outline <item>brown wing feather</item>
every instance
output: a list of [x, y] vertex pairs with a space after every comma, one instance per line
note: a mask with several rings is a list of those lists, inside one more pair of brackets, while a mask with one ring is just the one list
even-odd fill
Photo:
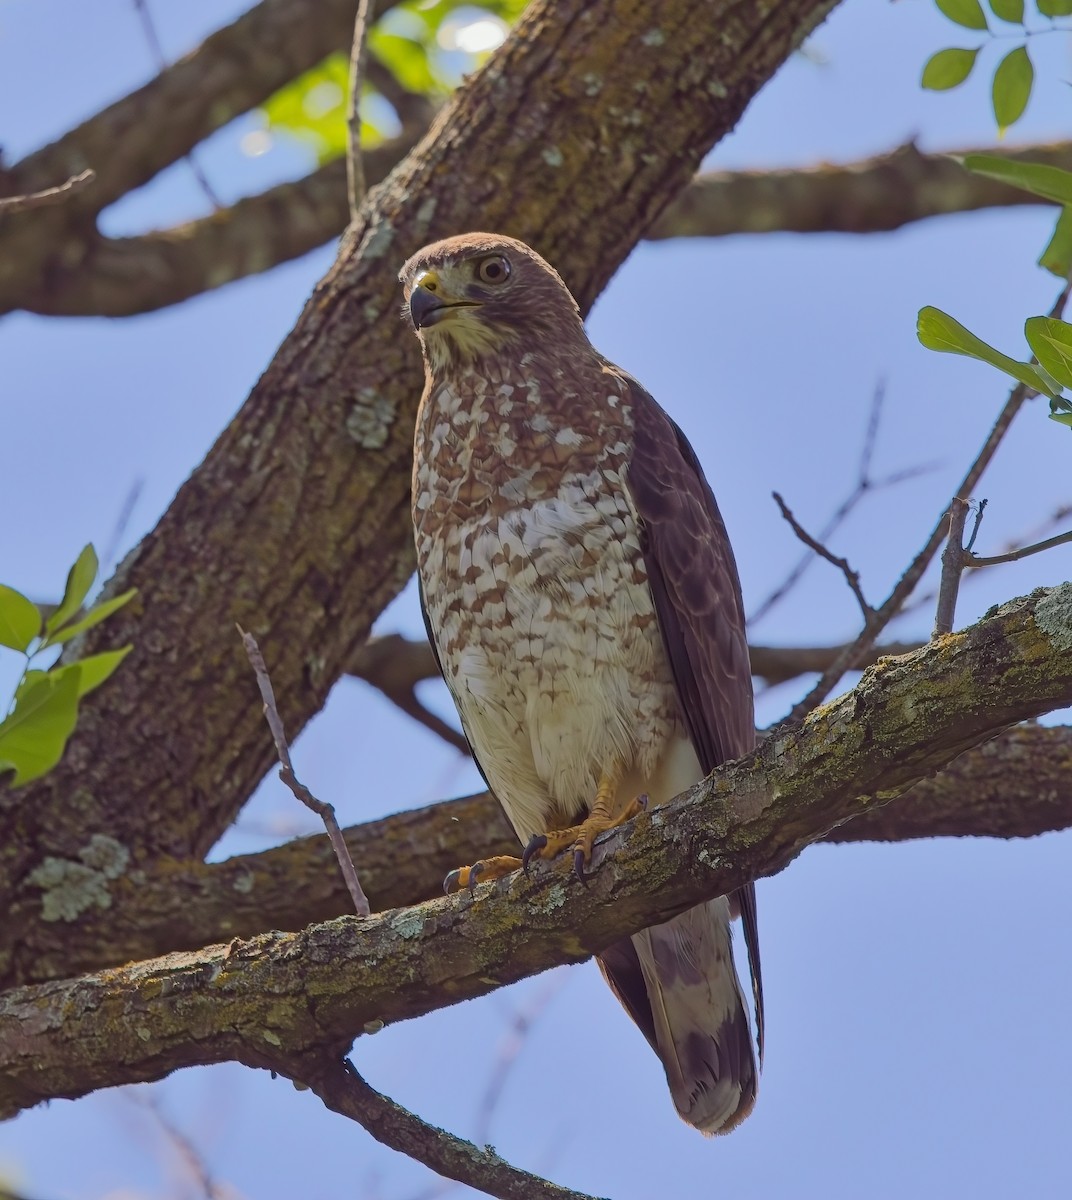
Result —
[[[642, 525], [642, 547], [662, 636], [691, 741], [706, 774], [723, 762], [749, 754], [755, 743], [752, 684], [739, 579], [727, 532], [712, 492], [693, 449], [681, 430], [636, 381], [625, 375], [631, 394], [635, 424], [635, 449], [626, 481]], [[741, 913], [755, 1000], [759, 1052], [762, 1061], [764, 1034], [762, 984], [754, 884], [737, 891], [731, 899]]]

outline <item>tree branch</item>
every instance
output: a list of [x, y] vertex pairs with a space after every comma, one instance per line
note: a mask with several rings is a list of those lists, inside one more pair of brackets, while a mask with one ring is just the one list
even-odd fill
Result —
[[335, 50], [348, 44], [356, 0], [264, 0], [231, 24], [211, 35], [197, 48], [146, 84], [1, 174], [4, 192], [36, 192], [93, 166], [97, 173], [96, 183], [81, 196], [31, 223], [24, 218], [7, 222], [0, 232], [0, 312], [19, 306], [21, 295], [40, 287], [49, 262], [77, 260], [96, 213], [181, 158], [214, 131], [268, 98], [279, 88]]
[[428, 1123], [371, 1087], [349, 1062], [320, 1054], [295, 1060], [285, 1071], [292, 1079], [310, 1088], [329, 1109], [361, 1124], [376, 1140], [417, 1160], [443, 1176], [504, 1200], [595, 1200], [508, 1164], [489, 1145], [482, 1149]]
[[579, 961], [616, 940], [757, 877], [775, 873], [828, 830], [885, 803], [1009, 724], [1072, 702], [1072, 583], [1009, 602], [982, 621], [899, 660], [886, 660], [867, 672], [852, 692], [814, 712], [796, 729], [777, 733], [748, 758], [721, 767], [694, 789], [598, 843], [586, 887], [574, 880], [566, 862], [536, 870], [413, 908], [312, 926], [297, 934], [273, 933], [73, 979], [17, 989], [0, 996], [0, 1119], [47, 1098], [78, 1096], [102, 1086], [157, 1078], [178, 1067], [234, 1059], [251, 1065], [277, 1067], [310, 1050], [339, 1055], [364, 1026], [407, 1019], [566, 962]]
[[[339, 159], [298, 180], [241, 201], [233, 209], [165, 231], [124, 239], [95, 238], [74, 267], [52, 262], [50, 275], [26, 280], [19, 294], [0, 292], [0, 313], [18, 307], [49, 315], [126, 315], [155, 310], [293, 259], [339, 236], [348, 222], [344, 160]], [[985, 146], [925, 155], [911, 145], [853, 163], [771, 171], [707, 172], [694, 178], [645, 232], [645, 238], [710, 237], [772, 232], [882, 232], [930, 217], [994, 207], [1044, 204], [1038, 197], [966, 171], [957, 160], [972, 153], [1000, 154], [1016, 161], [1042, 162], [1072, 170], [1072, 141], [1008, 149]], [[380, 177], [405, 153], [392, 142], [394, 153]], [[425, 131], [413, 129], [413, 141]]]
[[[62, 764], [44, 780], [19, 791], [0, 793], [0, 899], [7, 917], [0, 932], [0, 976], [32, 960], [42, 895], [31, 879], [48, 858], [77, 863], [94, 837], [138, 870], [158, 855], [187, 857], [207, 851], [271, 763], [251, 679], [230, 627], [236, 620], [272, 649], [274, 685], [288, 697], [288, 720], [295, 733], [320, 706], [385, 604], [400, 590], [412, 569], [408, 468], [421, 373], [416, 344], [398, 318], [397, 264], [423, 242], [478, 224], [520, 236], [558, 265], [586, 310], [654, 215], [687, 182], [708, 147], [733, 125], [755, 92], [829, 9], [834, 0], [785, 0], [777, 6], [743, 6], [728, 0], [663, 0], [658, 6], [601, 0], [537, 0], [506, 41], [452, 98], [423, 142], [366, 202], [333, 267], [240, 412], [153, 531], [127, 559], [104, 593], [137, 585], [138, 599], [108, 622], [108, 643], [134, 642], [126, 670], [88, 698]], [[598, 97], [574, 86], [586, 74], [604, 80]], [[79, 650], [92, 654], [98, 634], [94, 629]], [[652, 80], [641, 95], [632, 84], [641, 75]], [[131, 796], [153, 796], [153, 806], [129, 803]], [[657, 11], [660, 39], [649, 38]], [[604, 152], [610, 130], [616, 153]]]
[[[277, 848], [216, 863], [163, 861], [135, 882], [127, 876], [109, 886], [107, 908], [94, 907], [81, 914], [75, 927], [61, 921], [45, 924], [36, 931], [37, 956], [25, 967], [24, 982], [37, 982], [276, 929], [294, 930], [350, 912], [348, 896], [335, 871], [335, 858], [325, 835], [291, 841]], [[960, 756], [934, 777], [920, 780], [894, 805], [869, 810], [824, 836], [828, 842], [897, 841], [941, 836], [1023, 838], [1072, 827], [1072, 727], [1019, 726]], [[364, 864], [362, 874], [376, 912], [418, 903], [441, 896], [443, 876], [459, 865], [485, 856], [517, 853], [517, 839], [496, 800], [488, 792], [404, 812], [342, 831], [352, 854]]]

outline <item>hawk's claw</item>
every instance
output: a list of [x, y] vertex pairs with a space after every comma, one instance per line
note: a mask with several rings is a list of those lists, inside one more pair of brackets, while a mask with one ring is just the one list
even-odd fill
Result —
[[459, 891], [466, 887], [473, 896], [484, 864], [478, 861], [470, 866], [456, 869], [448, 873], [444, 880], [444, 892], [448, 895], [455, 891]]
[[586, 862], [586, 855], [584, 849], [575, 849], [573, 857], [574, 869], [574, 873], [577, 878], [584, 886], [588, 886], [584, 869]]
[[543, 834], [534, 834], [530, 839], [523, 852], [522, 859], [522, 869], [527, 872], [532, 858], [547, 846], [547, 837]]

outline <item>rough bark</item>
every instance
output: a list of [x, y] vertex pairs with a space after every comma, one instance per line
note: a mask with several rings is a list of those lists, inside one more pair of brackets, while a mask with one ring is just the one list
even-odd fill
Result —
[[[1007, 149], [985, 146], [924, 155], [912, 144], [858, 162], [768, 171], [710, 172], [696, 176], [643, 235], [647, 238], [718, 237], [744, 233], [791, 232], [880, 233], [931, 217], [988, 208], [1046, 203], [1029, 193], [968, 172], [956, 160], [969, 153], [985, 153], [1072, 169], [1072, 142]], [[169, 230], [123, 239], [96, 238], [74, 264], [54, 264], [37, 286], [25, 285], [18, 306], [49, 315], [129, 315], [156, 309], [295, 258], [339, 235], [348, 221], [344, 167], [340, 159], [301, 179], [267, 190], [217, 214]], [[382, 159], [404, 150], [382, 148]]]
[[[277, 929], [292, 931], [348, 913], [352, 908], [327, 837], [320, 835], [297, 839], [277, 848], [216, 863], [161, 860], [135, 880], [129, 873], [113, 882], [104, 881], [96, 899], [73, 923], [54, 919], [35, 930], [36, 956], [18, 982], [38, 982]], [[1021, 838], [1072, 827], [1072, 728], [1023, 725], [961, 755], [934, 777], [920, 780], [894, 804], [870, 809], [824, 835], [827, 842], [898, 841], [939, 836]], [[441, 882], [449, 870], [484, 857], [517, 853], [517, 840], [497, 801], [485, 791], [353, 827], [343, 831], [375, 911], [417, 904], [441, 895]]]
[[74, 979], [15, 989], [0, 997], [0, 1118], [47, 1098], [79, 1095], [110, 1084], [155, 1079], [179, 1067], [231, 1059], [267, 1067], [314, 1050], [340, 1054], [360, 1030], [417, 1016], [565, 962], [580, 961], [615, 940], [691, 905], [777, 871], [831, 828], [890, 801], [964, 751], [1014, 723], [1072, 702], [1072, 583], [1004, 604], [981, 622], [900, 659], [885, 659], [867, 671], [854, 691], [812, 713], [799, 728], [774, 735], [751, 757], [720, 768], [696, 788], [599, 843], [586, 887], [573, 879], [567, 862], [512, 876], [477, 891], [367, 918], [340, 918], [293, 934], [273, 933]]
[[[522, 237], [556, 263], [586, 310], [647, 225], [693, 174], [702, 155], [733, 124], [758, 88], [833, 5], [834, 0], [788, 0], [771, 7], [704, 1], [545, 0], [534, 5], [501, 49], [460, 90], [413, 153], [370, 195], [335, 264], [239, 414], [176, 498], [158, 526], [127, 559], [106, 592], [137, 585], [140, 596], [108, 623], [107, 641], [135, 644], [123, 670], [86, 704], [62, 765], [38, 786], [0, 793], [0, 851], [6, 919], [0, 938], [0, 971], [18, 970], [36, 954], [31, 931], [41, 911], [41, 880], [105, 857], [113, 874], [162, 854], [184, 857], [203, 853], [227, 826], [271, 761], [253, 680], [233, 627], [236, 619], [260, 640], [292, 735], [312, 716], [367, 635], [371, 621], [402, 586], [412, 567], [407, 497], [411, 431], [422, 378], [416, 344], [397, 318], [397, 265], [422, 242], [480, 224]], [[96, 630], [81, 649], [95, 649]]]

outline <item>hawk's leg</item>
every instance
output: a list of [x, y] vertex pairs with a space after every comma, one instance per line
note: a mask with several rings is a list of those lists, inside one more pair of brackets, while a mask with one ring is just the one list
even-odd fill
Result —
[[513, 856], [496, 856], [450, 871], [444, 881], [444, 890], [447, 894], [467, 888], [472, 893], [478, 883], [487, 882], [504, 876], [513, 872], [522, 866], [522, 860]]
[[550, 860], [567, 848], [573, 851], [575, 873], [583, 880], [584, 868], [591, 856], [592, 844], [598, 835], [626, 823], [645, 809], [647, 802], [646, 795], [626, 800], [617, 797], [617, 775], [604, 773], [601, 777], [589, 815], [583, 822], [570, 828], [534, 835], [523, 853], [522, 863], [526, 868], [533, 857]]

